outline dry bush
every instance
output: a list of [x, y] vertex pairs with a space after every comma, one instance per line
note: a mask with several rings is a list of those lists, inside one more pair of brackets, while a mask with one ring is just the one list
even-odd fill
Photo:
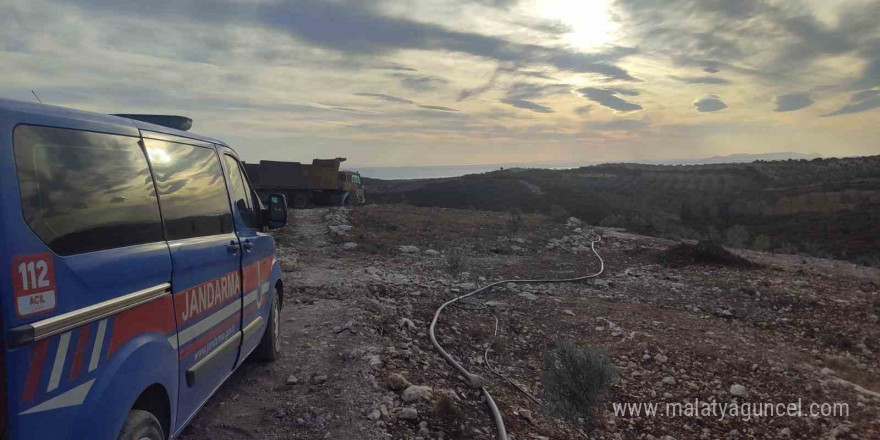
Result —
[[448, 273], [454, 277], [456, 277], [460, 274], [465, 271], [468, 263], [466, 253], [459, 249], [451, 249], [446, 251], [445, 257], [446, 269]]
[[668, 267], [680, 267], [690, 265], [712, 265], [745, 268], [755, 268], [760, 266], [756, 264], [730, 252], [718, 243], [713, 241], [700, 241], [696, 245], [685, 243], [680, 243], [667, 249], [660, 253], [659, 257], [662, 264]]
[[571, 216], [569, 212], [563, 207], [559, 205], [551, 205], [549, 217], [554, 221], [558, 223], [565, 223]]
[[595, 349], [578, 347], [570, 339], [559, 340], [545, 352], [545, 373], [544, 378], [545, 392], [548, 399], [550, 410], [557, 415], [571, 419], [584, 418], [589, 425], [598, 412], [612, 384], [616, 379], [616, 369], [608, 358]]
[[518, 234], [523, 228], [525, 224], [525, 219], [522, 213], [519, 209], [515, 208], [510, 211], [510, 216], [507, 222], [508, 229], [512, 235]]

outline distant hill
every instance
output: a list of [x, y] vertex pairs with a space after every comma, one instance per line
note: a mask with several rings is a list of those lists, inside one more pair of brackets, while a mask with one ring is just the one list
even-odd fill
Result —
[[[601, 164], [594, 162], [568, 162], [499, 163], [493, 164], [470, 165], [426, 166], [405, 166], [367, 167], [349, 166], [350, 169], [359, 171], [363, 177], [391, 180], [402, 179], [420, 179], [458, 177], [463, 175], [481, 173], [504, 169], [568, 169]], [[744, 153], [697, 159], [649, 159], [632, 161], [638, 163], [665, 165], [684, 165], [707, 164], [736, 163], [746, 163], [761, 160], [765, 161], [788, 160], [810, 160], [823, 157], [817, 154], [807, 154], [791, 152], [778, 152], [774, 153], [754, 154]]]
[[567, 212], [592, 224], [624, 227], [637, 232], [672, 238], [707, 239], [723, 240], [732, 246], [836, 258], [880, 268], [880, 195], [880, 156], [858, 158], [767, 161], [694, 165], [658, 165], [638, 163], [607, 164], [556, 170], [515, 168], [450, 178], [397, 180], [364, 179], [370, 201], [459, 208], [474, 208], [507, 211], [514, 208], [527, 212], [556, 213]]
[[762, 161], [801, 160], [809, 160], [821, 158], [823, 156], [816, 154], [808, 154], [792, 152], [777, 152], [773, 153], [754, 154], [742, 153], [734, 154], [723, 156], [713, 156], [708, 158], [692, 160], [687, 159], [675, 160], [659, 160], [639, 161], [643, 163], [662, 164], [714, 164], [737, 163], [748, 163], [761, 160]]

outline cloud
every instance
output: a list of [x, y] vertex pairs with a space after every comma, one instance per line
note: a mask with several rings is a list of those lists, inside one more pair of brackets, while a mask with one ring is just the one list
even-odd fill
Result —
[[[462, 53], [497, 61], [525, 65], [548, 65], [564, 71], [595, 74], [610, 80], [636, 81], [627, 71], [614, 63], [621, 58], [633, 53], [634, 49], [614, 47], [602, 52], [586, 53], [562, 47], [518, 43], [503, 38], [476, 33], [451, 30], [439, 25], [383, 14], [376, 2], [345, 2], [310, 0], [281, 0], [269, 2], [238, 2], [226, 3], [215, 0], [144, 2], [137, 0], [91, 0], [80, 5], [90, 13], [113, 13], [130, 16], [161, 19], [171, 26], [176, 22], [182, 25], [195, 21], [222, 24], [232, 23], [253, 25], [288, 35], [313, 46], [359, 56], [388, 54], [406, 49]], [[503, 1], [489, 3], [504, 6], [512, 3]]]
[[878, 42], [877, 23], [880, 18], [880, 3], [867, 1], [860, 4], [851, 2], [835, 6], [833, 10], [837, 16], [824, 21], [802, 4], [756, 0], [734, 1], [711, 0], [617, 0], [614, 4], [615, 11], [621, 18], [621, 28], [627, 32], [630, 41], [647, 53], [670, 56], [679, 64], [699, 64], [709, 73], [732, 69], [759, 76], [765, 80], [782, 83], [812, 67], [814, 61], [852, 54], [869, 61], [877, 58], [877, 51], [870, 48]]
[[418, 107], [425, 109], [432, 110], [448, 112], [457, 112], [458, 110], [447, 107], [431, 105], [418, 105]]
[[583, 96], [605, 107], [621, 112], [629, 112], [642, 110], [641, 106], [637, 104], [631, 103], [620, 98], [614, 95], [619, 94], [631, 96], [638, 96], [639, 92], [634, 90], [615, 88], [604, 88], [585, 87], [578, 90]]
[[406, 104], [415, 104], [415, 102], [407, 99], [389, 95], [385, 94], [360, 92], [362, 93], [354, 93], [355, 96], [369, 97], [388, 102]]
[[638, 120], [633, 120], [622, 119], [618, 120], [612, 120], [607, 122], [595, 123], [589, 126], [600, 130], [613, 131], [622, 131], [631, 132], [640, 130], [649, 126], [649, 122]]
[[507, 72], [514, 75], [518, 75], [542, 79], [551, 80], [555, 81], [556, 79], [544, 72], [531, 70], [521, 70], [514, 68], [504, 70]]
[[785, 112], [797, 110], [813, 105], [814, 101], [808, 92], [802, 92], [800, 93], [795, 93], [780, 95], [775, 98], [776, 107], [774, 111], [779, 112]]
[[676, 76], [670, 76], [674, 79], [685, 83], [692, 84], [709, 84], [722, 85], [731, 84], [731, 81], [723, 78], [711, 76], [686, 77]]
[[553, 109], [530, 101], [517, 99], [504, 99], [500, 101], [517, 108], [524, 109], [539, 113], [554, 113]]
[[705, 113], [706, 112], [714, 112], [722, 110], [728, 107], [727, 106], [718, 95], [708, 95], [705, 97], [700, 99], [693, 102], [693, 104], [697, 112]]
[[587, 105], [579, 107], [578, 107], [574, 110], [575, 114], [583, 116], [589, 114], [592, 109], [592, 105]]
[[400, 79], [403, 86], [408, 89], [418, 91], [428, 91], [435, 90], [440, 87], [448, 84], [448, 80], [434, 76], [399, 73], [393, 73], [388, 76], [391, 76]]
[[512, 99], [533, 99], [542, 98], [554, 95], [562, 94], [566, 94], [570, 92], [571, 86], [567, 84], [538, 84], [534, 83], [516, 82], [507, 90], [507, 98]]
[[440, 106], [419, 104], [414, 101], [407, 99], [385, 94], [361, 92], [362, 93], [354, 93], [355, 96], [367, 97], [377, 99], [382, 101], [401, 104], [414, 105], [421, 108], [429, 110], [448, 112], [457, 112], [457, 110], [451, 108]]
[[852, 95], [848, 104], [833, 112], [823, 115], [824, 116], [833, 116], [863, 112], [880, 107], [880, 90], [863, 90]]
[[413, 68], [408, 67], [395, 63], [388, 63], [376, 67], [379, 69], [391, 70], [402, 71], [409, 71], [414, 72], [418, 70]]

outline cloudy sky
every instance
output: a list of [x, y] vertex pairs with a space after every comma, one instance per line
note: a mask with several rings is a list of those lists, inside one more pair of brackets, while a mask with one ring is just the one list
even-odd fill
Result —
[[209, 0], [168, 1], [108, 0], [61, 2], [42, 0], [0, 0], [0, 97], [32, 100], [31, 88], [47, 103], [96, 111], [186, 114], [194, 119], [193, 131], [228, 141], [247, 160], [297, 160], [341, 156], [360, 166], [431, 165], [692, 158], [731, 154], [788, 151], [836, 156], [880, 155], [880, 2], [868, 0], [814, 0], [778, 2], [715, 0]]

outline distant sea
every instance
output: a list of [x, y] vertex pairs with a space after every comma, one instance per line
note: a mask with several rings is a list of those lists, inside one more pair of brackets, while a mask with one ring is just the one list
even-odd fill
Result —
[[437, 166], [389, 167], [343, 167], [353, 171], [359, 171], [362, 176], [372, 178], [387, 180], [414, 179], [456, 177], [471, 174], [475, 174], [499, 170], [501, 168], [529, 168], [552, 169], [567, 169], [590, 165], [586, 163], [564, 162], [560, 163], [497, 164], [479, 165]]
[[[536, 162], [534, 163], [515, 163], [472, 165], [373, 167], [364, 167], [348, 166], [343, 168], [350, 170], [357, 171], [364, 177], [389, 180], [437, 178], [456, 177], [471, 174], [476, 174], [499, 170], [500, 168], [561, 169], [569, 169], [598, 164], [598, 162]], [[798, 160], [809, 160], [823, 157], [817, 154], [807, 154], [791, 152], [778, 152], [758, 154], [736, 154], [698, 159], [630, 160], [625, 162], [661, 165], [690, 165], [705, 164], [746, 163], [758, 160], [772, 161], [793, 159]]]

